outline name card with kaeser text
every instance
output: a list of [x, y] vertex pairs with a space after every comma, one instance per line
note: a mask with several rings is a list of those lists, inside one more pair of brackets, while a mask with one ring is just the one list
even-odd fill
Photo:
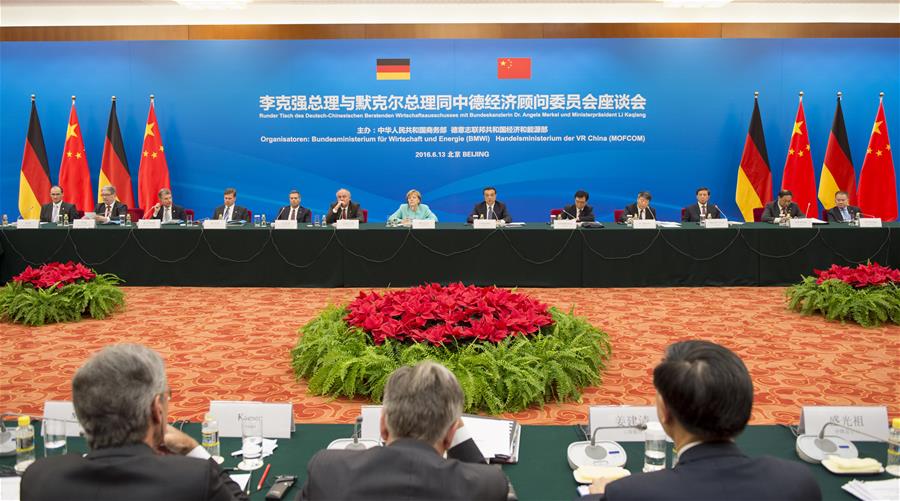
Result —
[[267, 438], [289, 438], [294, 430], [293, 411], [293, 403], [268, 403], [253, 401], [211, 401], [209, 412], [215, 417], [219, 424], [221, 437], [241, 437], [241, 416], [256, 417], [261, 417], [263, 424], [263, 436]]
[[887, 408], [883, 406], [804, 406], [801, 411], [800, 430], [801, 434], [817, 435], [827, 423], [834, 423], [842, 426], [829, 426], [824, 435], [837, 436], [850, 441], [877, 441], [872, 438], [852, 431], [844, 427], [850, 428], [879, 437], [887, 441], [889, 436]]
[[[609, 440], [619, 442], [643, 442], [645, 438], [644, 431], [634, 428], [625, 428], [659, 420], [655, 406], [591, 406], [589, 413], [590, 430], [591, 434], [599, 427], [624, 427], [601, 430], [597, 432], [597, 440]], [[667, 436], [667, 440], [671, 442], [671, 438]]]
[[83, 429], [79, 422], [75, 413], [72, 401], [45, 401], [44, 405], [43, 416], [44, 419], [56, 419], [66, 421], [66, 436], [73, 437], [77, 437], [83, 435]]

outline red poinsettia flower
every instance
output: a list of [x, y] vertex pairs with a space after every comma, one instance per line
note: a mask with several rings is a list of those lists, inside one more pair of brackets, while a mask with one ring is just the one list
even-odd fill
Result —
[[46, 264], [37, 268], [33, 268], [29, 266], [21, 273], [13, 277], [13, 281], [23, 284], [29, 284], [37, 288], [61, 288], [67, 285], [81, 281], [88, 281], [93, 279], [96, 275], [91, 269], [79, 263], [73, 263], [70, 261], [64, 264], [56, 262]]
[[855, 268], [833, 265], [828, 270], [814, 270], [817, 276], [816, 283], [820, 285], [827, 280], [835, 279], [840, 280], [854, 287], [859, 288], [884, 285], [890, 282], [895, 282], [900, 283], [900, 270], [894, 269], [876, 264], [875, 262], [868, 265], [859, 265]]

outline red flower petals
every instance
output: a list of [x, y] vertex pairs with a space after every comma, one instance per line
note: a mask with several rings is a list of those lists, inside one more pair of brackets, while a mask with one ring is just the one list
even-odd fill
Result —
[[13, 281], [22, 284], [30, 284], [36, 288], [49, 288], [53, 287], [60, 288], [76, 282], [80, 280], [87, 281], [92, 280], [96, 275], [92, 270], [79, 263], [77, 264], [70, 261], [64, 264], [56, 262], [46, 264], [35, 269], [29, 266], [20, 274], [12, 278]]
[[889, 282], [896, 282], [900, 283], [900, 270], [878, 265], [876, 262], [868, 265], [860, 265], [855, 268], [833, 265], [828, 270], [814, 270], [818, 277], [816, 282], [818, 286], [827, 280], [834, 279], [840, 280], [854, 287], [859, 288], [871, 286], [885, 285]]

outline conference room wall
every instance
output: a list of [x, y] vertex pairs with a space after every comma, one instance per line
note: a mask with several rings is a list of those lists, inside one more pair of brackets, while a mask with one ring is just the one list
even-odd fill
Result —
[[[836, 90], [844, 91], [844, 109], [856, 170], [860, 170], [880, 92], [885, 91], [888, 129], [897, 131], [900, 49], [897, 39], [590, 39], [296, 40], [53, 42], [2, 42], [0, 82], [0, 212], [16, 215], [19, 173], [31, 93], [36, 93], [54, 182], [57, 178], [71, 95], [75, 93], [95, 190], [111, 95], [116, 95], [126, 149], [135, 185], [149, 93], [156, 94], [158, 116], [177, 202], [197, 210], [198, 216], [209, 215], [227, 184], [239, 188], [239, 202], [272, 218], [291, 187], [302, 190], [305, 206], [322, 213], [338, 186], [347, 186], [378, 221], [394, 210], [410, 187], [418, 188], [443, 221], [461, 221], [486, 184], [496, 185], [517, 220], [545, 220], [548, 209], [569, 202], [575, 189], [588, 189], [602, 220], [631, 200], [639, 189], [651, 189], [662, 219], [677, 219], [679, 208], [692, 201], [695, 186], [711, 186], [715, 202], [733, 218], [738, 215], [733, 199], [736, 171], [747, 130], [754, 91], [761, 91], [761, 108], [776, 189], [779, 185], [799, 90], [803, 90], [815, 170], [818, 177], [833, 116]], [[259, 96], [286, 94], [569, 94], [606, 93], [640, 94], [647, 99], [646, 119], [526, 119], [328, 120], [260, 119]], [[464, 143], [460, 146], [385, 143], [372, 145], [263, 144], [259, 136], [353, 135], [356, 126], [391, 125], [547, 125], [551, 135], [614, 134], [645, 135], [645, 143]], [[404, 82], [375, 81], [375, 59], [382, 57], [409, 57], [412, 61], [412, 80]], [[533, 74], [530, 80], [497, 80], [497, 58], [531, 57]], [[415, 151], [490, 151], [489, 159], [415, 159]]]

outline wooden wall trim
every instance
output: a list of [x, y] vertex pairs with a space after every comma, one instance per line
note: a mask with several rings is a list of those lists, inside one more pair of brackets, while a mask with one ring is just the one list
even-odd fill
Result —
[[494, 39], [517, 38], [533, 39], [548, 38], [900, 38], [900, 23], [582, 23], [560, 23], [484, 24], [339, 24], [317, 25], [196, 25], [128, 26], [0, 27], [0, 41], [98, 41], [121, 40], [211, 40], [368, 39]]

